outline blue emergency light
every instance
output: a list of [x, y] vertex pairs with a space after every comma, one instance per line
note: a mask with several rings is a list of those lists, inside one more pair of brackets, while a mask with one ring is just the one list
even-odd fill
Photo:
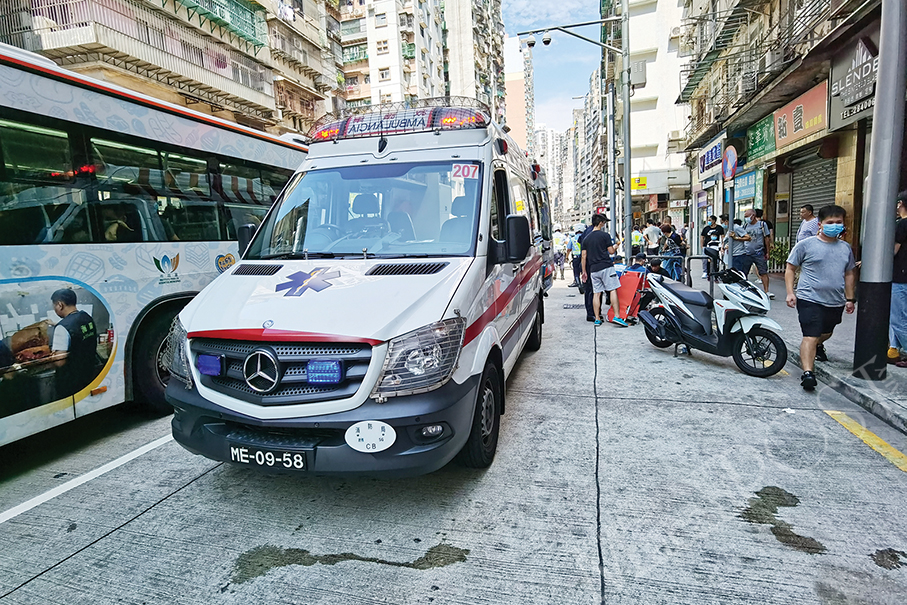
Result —
[[337, 384], [341, 382], [343, 373], [341, 360], [310, 360], [307, 364], [306, 370], [308, 383], [313, 384]]
[[196, 366], [201, 374], [211, 376], [221, 376], [224, 372], [224, 357], [220, 355], [199, 354], [196, 358]]

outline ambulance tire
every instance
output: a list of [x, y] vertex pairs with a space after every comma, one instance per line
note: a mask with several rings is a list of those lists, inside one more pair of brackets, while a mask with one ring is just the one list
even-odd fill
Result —
[[144, 320], [140, 331], [136, 338], [133, 349], [134, 398], [147, 409], [157, 414], [169, 414], [173, 412], [172, 406], [166, 401], [164, 393], [170, 378], [168, 373], [159, 366], [159, 356], [174, 319], [181, 309], [180, 305], [172, 305]]
[[479, 386], [470, 434], [463, 448], [457, 456], [460, 463], [467, 467], [474, 468], [487, 468], [492, 464], [496, 451], [500, 426], [500, 420], [502, 405], [503, 389], [501, 373], [495, 364], [489, 359], [486, 364]]
[[526, 343], [526, 348], [531, 351], [537, 351], [541, 348], [542, 342], [542, 335], [544, 316], [543, 301], [541, 296], [539, 296], [538, 303], [538, 307], [530, 333], [529, 337]]

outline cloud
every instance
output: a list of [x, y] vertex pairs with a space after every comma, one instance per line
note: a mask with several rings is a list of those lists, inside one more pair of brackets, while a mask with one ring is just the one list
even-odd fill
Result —
[[502, 9], [505, 25], [509, 32], [511, 28], [524, 29], [568, 24], [598, 18], [598, 3], [591, 3], [587, 0], [503, 0]]

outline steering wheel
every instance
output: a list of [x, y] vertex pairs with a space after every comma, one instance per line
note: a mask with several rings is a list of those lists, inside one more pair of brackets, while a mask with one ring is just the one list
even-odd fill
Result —
[[390, 231], [390, 226], [386, 221], [379, 224], [370, 225], [354, 233], [350, 234], [350, 239], [356, 239], [381, 237], [386, 233]]
[[320, 230], [325, 230], [331, 232], [332, 238], [335, 240], [340, 238], [343, 234], [342, 229], [338, 226], [334, 224], [329, 223], [325, 223], [313, 229], [313, 232]]

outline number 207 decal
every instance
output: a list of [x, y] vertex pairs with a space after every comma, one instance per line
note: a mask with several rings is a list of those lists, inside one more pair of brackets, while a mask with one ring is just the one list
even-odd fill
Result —
[[453, 169], [452, 178], [477, 179], [479, 171], [479, 166], [476, 164], [452, 164]]

